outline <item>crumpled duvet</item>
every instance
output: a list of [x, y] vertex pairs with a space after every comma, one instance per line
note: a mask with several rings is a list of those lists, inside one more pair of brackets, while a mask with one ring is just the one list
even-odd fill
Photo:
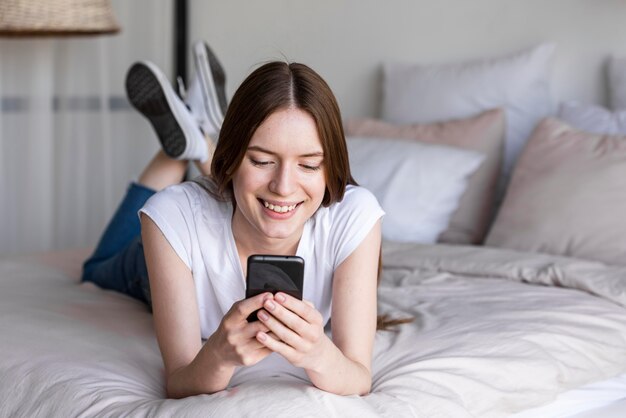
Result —
[[164, 399], [163, 368], [149, 313], [142, 304], [122, 295], [81, 284], [63, 272], [31, 261], [0, 259], [0, 416], [221, 416], [430, 417], [501, 417], [551, 401], [559, 392], [626, 372], [626, 269], [575, 259], [478, 247], [384, 243], [384, 274], [379, 290], [379, 311], [397, 317], [411, 316], [415, 320], [392, 331], [377, 332], [373, 361], [373, 388], [369, 396], [337, 396], [318, 390], [305, 382], [283, 378], [250, 381], [221, 392], [175, 400]]

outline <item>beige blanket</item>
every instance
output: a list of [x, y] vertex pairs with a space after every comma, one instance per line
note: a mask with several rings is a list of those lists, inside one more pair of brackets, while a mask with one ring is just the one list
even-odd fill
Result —
[[379, 310], [399, 317], [414, 316], [415, 322], [400, 327], [397, 332], [377, 332], [374, 356], [372, 393], [364, 397], [341, 397], [318, 390], [306, 383], [282, 378], [248, 382], [220, 393], [177, 400], [164, 399], [163, 369], [148, 311], [137, 301], [78, 281], [63, 271], [30, 260], [0, 259], [0, 416], [225, 416], [450, 417], [500, 417], [551, 401], [559, 392], [626, 371], [626, 270], [585, 261], [473, 247], [384, 244], [384, 276], [379, 292]]

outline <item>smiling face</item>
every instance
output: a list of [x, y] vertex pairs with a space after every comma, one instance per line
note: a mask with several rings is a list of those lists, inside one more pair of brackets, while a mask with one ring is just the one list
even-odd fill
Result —
[[315, 121], [310, 114], [300, 109], [290, 107], [271, 114], [254, 132], [242, 161], [232, 178], [233, 192], [236, 203], [236, 208], [233, 218], [233, 231], [238, 242], [246, 242], [251, 249], [255, 242], [271, 243], [277, 240], [293, 245], [298, 244], [305, 223], [321, 205], [326, 187], [323, 151]]

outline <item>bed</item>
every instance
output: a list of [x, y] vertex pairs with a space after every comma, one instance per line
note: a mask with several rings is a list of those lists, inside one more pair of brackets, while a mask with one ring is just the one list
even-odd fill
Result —
[[[389, 331], [377, 331], [374, 347], [372, 391], [368, 396], [337, 396], [314, 388], [309, 382], [286, 376], [241, 383], [218, 393], [175, 400], [165, 398], [163, 367], [149, 312], [143, 304], [128, 297], [79, 282], [80, 267], [89, 250], [0, 258], [0, 417], [99, 416], [200, 416], [517, 417], [622, 417], [626, 408], [626, 230], [622, 213], [626, 213], [626, 129], [617, 125], [626, 110], [598, 110], [569, 102], [555, 114], [548, 102], [548, 64], [556, 46], [547, 44], [500, 59], [444, 66], [386, 65], [384, 72], [382, 119], [346, 121], [351, 163], [356, 179], [374, 192], [387, 212], [383, 226], [383, 272], [378, 294], [378, 312], [396, 318], [413, 317], [414, 321]], [[617, 122], [608, 136], [606, 121]]]
[[[145, 306], [129, 297], [77, 282], [83, 251], [0, 260], [0, 353], [0, 417], [89, 416], [274, 416], [501, 417], [546, 404], [553, 409], [522, 414], [518, 417], [573, 416], [591, 407], [606, 407], [626, 398], [626, 289], [622, 284], [626, 269], [577, 259], [471, 246], [433, 245], [384, 242], [385, 269], [379, 293], [379, 310], [395, 317], [413, 316], [416, 320], [393, 331], [379, 331], [375, 340], [372, 393], [364, 397], [342, 397], [323, 392], [298, 379], [278, 378], [257, 382], [248, 382], [219, 393], [178, 400], [165, 400], [163, 367], [153, 330], [151, 316]], [[610, 387], [604, 390], [587, 387], [597, 398], [591, 402], [583, 389], [568, 391], [600, 380]], [[621, 409], [611, 416], [621, 416]]]

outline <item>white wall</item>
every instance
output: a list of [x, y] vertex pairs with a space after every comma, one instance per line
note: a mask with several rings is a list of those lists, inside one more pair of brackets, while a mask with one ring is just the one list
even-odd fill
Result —
[[626, 0], [319, 0], [313, 1], [279, 0], [248, 1], [244, 0], [191, 0], [191, 40], [204, 39], [209, 42], [226, 68], [228, 75], [228, 92], [231, 96], [238, 85], [255, 65], [264, 61], [283, 58], [308, 64], [326, 78], [337, 96], [345, 116], [375, 116], [378, 111], [380, 64], [388, 59], [425, 63], [442, 63], [505, 54], [549, 40], [558, 44], [553, 75], [553, 94], [556, 100], [569, 99], [606, 104], [605, 64], [610, 55], [626, 56]]

